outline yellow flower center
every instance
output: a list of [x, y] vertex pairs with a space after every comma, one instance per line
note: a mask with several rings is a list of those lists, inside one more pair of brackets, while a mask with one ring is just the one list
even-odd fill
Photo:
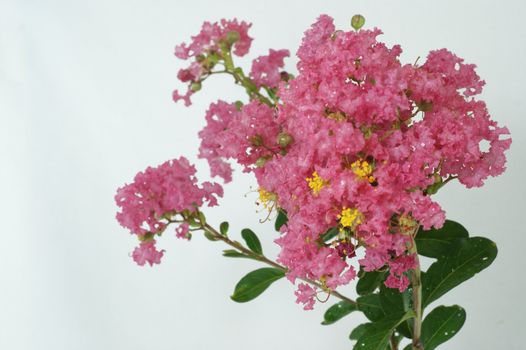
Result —
[[329, 182], [320, 177], [316, 171], [314, 171], [312, 175], [312, 177], [307, 177], [306, 180], [310, 189], [311, 189], [314, 195], [317, 195], [321, 190], [321, 189], [329, 184]]
[[358, 178], [362, 179], [366, 179], [369, 183], [374, 183], [375, 179], [372, 175], [373, 169], [372, 165], [368, 162], [364, 160], [360, 159], [357, 160], [351, 164], [351, 170], [356, 174]]
[[260, 187], [258, 191], [259, 193], [259, 200], [266, 210], [267, 209], [272, 210], [275, 204], [277, 198], [276, 194], [267, 191]]
[[347, 227], [353, 229], [358, 225], [362, 223], [363, 215], [363, 214], [359, 212], [356, 208], [348, 208], [344, 207], [339, 215], [337, 216], [340, 221], [341, 226], [345, 228]]

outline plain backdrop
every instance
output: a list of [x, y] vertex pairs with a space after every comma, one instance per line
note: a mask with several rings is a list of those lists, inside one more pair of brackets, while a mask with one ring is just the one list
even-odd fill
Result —
[[[462, 331], [442, 349], [524, 349], [525, 231], [525, 139], [525, 6], [523, 1], [206, 1], [155, 1], [137, 0], [46, 1], [0, 0], [0, 183], [2, 187], [0, 259], [0, 350], [199, 349], [352, 349], [348, 332], [365, 319], [356, 313], [332, 326], [319, 325], [327, 305], [320, 304], [309, 313], [294, 303], [293, 285], [282, 279], [252, 303], [236, 304], [229, 299], [236, 281], [247, 272], [259, 266], [256, 262], [226, 259], [221, 256], [222, 245], [197, 237], [189, 243], [167, 235], [160, 243], [167, 253], [161, 266], [136, 267], [129, 255], [137, 241], [115, 222], [115, 188], [131, 180], [137, 171], [183, 154], [198, 165], [200, 180], [208, 179], [207, 165], [196, 157], [199, 141], [196, 134], [204, 125], [204, 113], [208, 104], [218, 98], [234, 101], [245, 96], [226, 76], [208, 80], [190, 108], [171, 102], [171, 90], [180, 86], [175, 74], [184, 65], [173, 57], [173, 47], [198, 32], [202, 21], [236, 17], [253, 22], [252, 35], [255, 39], [250, 57], [266, 53], [269, 48], [289, 48], [294, 54], [304, 32], [321, 12], [333, 16], [339, 29], [350, 29], [350, 17], [359, 12], [367, 18], [366, 27], [380, 26], [386, 34], [380, 38], [389, 44], [401, 43], [404, 62], [413, 62], [419, 55], [423, 60], [429, 50], [446, 47], [477, 66], [487, 85], [483, 94], [493, 118], [510, 128], [514, 140], [508, 156], [508, 171], [501, 177], [489, 179], [482, 189], [467, 190], [454, 183], [437, 196], [450, 218], [463, 222], [473, 235], [485, 235], [498, 243], [499, 255], [493, 266], [441, 299], [446, 305], [461, 304], [469, 315]], [[221, 206], [207, 212], [212, 224], [229, 219], [234, 238], [243, 227], [251, 227], [259, 233], [269, 257], [277, 255], [272, 225], [257, 223], [265, 214], [256, 212], [255, 180], [237, 170], [234, 183], [227, 186]], [[341, 292], [354, 296], [352, 283]], [[248, 57], [238, 62], [246, 68], [251, 61]], [[288, 60], [290, 70], [294, 71], [295, 57]]]

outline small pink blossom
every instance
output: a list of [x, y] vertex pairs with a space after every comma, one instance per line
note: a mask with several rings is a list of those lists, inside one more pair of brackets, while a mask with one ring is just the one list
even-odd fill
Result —
[[270, 49], [268, 55], [259, 57], [253, 60], [250, 76], [257, 86], [266, 86], [272, 88], [277, 88], [281, 80], [281, 74], [280, 69], [284, 67], [284, 59], [290, 56], [290, 52], [287, 50], [276, 50]]
[[296, 303], [301, 304], [305, 305], [303, 306], [304, 310], [312, 310], [315, 303], [316, 289], [305, 283], [301, 283], [298, 285], [298, 289], [294, 292], [297, 298]]
[[143, 266], [147, 263], [151, 266], [154, 264], [160, 264], [160, 261], [164, 254], [164, 250], [157, 250], [155, 246], [155, 240], [148, 240], [140, 243], [140, 245], [133, 250], [132, 257], [133, 259], [138, 265]]

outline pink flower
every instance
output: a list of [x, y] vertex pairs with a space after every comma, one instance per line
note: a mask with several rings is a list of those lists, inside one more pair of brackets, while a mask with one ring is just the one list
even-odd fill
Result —
[[[200, 132], [199, 157], [207, 160], [213, 176], [220, 176], [226, 183], [232, 180], [231, 159], [244, 167], [243, 171], [254, 173], [260, 189], [272, 195], [278, 207], [286, 211], [289, 219], [276, 242], [281, 248], [278, 261], [288, 268], [287, 278], [293, 282], [298, 278], [317, 280], [326, 288], [334, 290], [356, 278], [355, 266], [361, 265], [366, 272], [388, 268], [390, 273], [384, 285], [404, 291], [410, 283], [406, 273], [415, 267], [415, 259], [408, 250], [416, 226], [441, 228], [445, 220], [445, 212], [431, 195], [447, 179], [457, 178], [467, 188], [482, 186], [487, 177], [501, 175], [506, 165], [505, 153], [510, 146], [509, 130], [492, 120], [484, 102], [477, 99], [484, 85], [473, 66], [445, 49], [430, 52], [423, 65], [401, 63], [402, 48], [398, 45], [389, 46], [379, 40], [381, 30], [336, 31], [332, 17], [322, 14], [306, 33], [298, 50], [297, 77], [281, 84], [281, 74], [289, 50], [271, 50], [253, 61], [250, 77], [256, 85], [279, 95], [280, 101], [274, 108], [254, 100], [244, 105], [220, 101], [211, 104], [206, 114], [206, 125]], [[222, 193], [221, 185], [206, 182], [198, 186], [194, 167], [183, 157], [138, 174], [134, 183], [119, 189], [116, 199], [122, 211], [116, 215], [120, 223], [138, 235], [162, 232], [168, 223], [164, 215], [193, 210], [207, 203], [213, 207]], [[178, 72], [178, 79], [188, 86], [186, 93], [174, 92], [174, 101], [182, 100], [189, 106], [191, 96], [215, 63], [206, 60], [209, 55], [221, 55], [220, 46], [228, 42], [236, 55], [243, 56], [248, 52], [252, 39], [248, 35], [249, 23], [223, 20], [217, 23], [205, 22], [199, 34], [193, 37], [191, 43], [177, 46], [174, 54], [181, 59], [191, 59], [190, 65]], [[153, 243], [143, 243], [133, 252], [137, 263], [157, 263], [163, 252], [156, 252]], [[312, 309], [317, 291], [302, 282], [295, 294], [305, 309]], [[176, 236], [186, 238], [189, 234], [188, 224], [184, 223], [176, 229]], [[323, 233], [332, 228], [339, 230], [335, 237], [324, 241]], [[358, 260], [354, 248], [365, 246], [365, 256]]]
[[122, 226], [130, 229], [133, 234], [142, 235], [149, 233], [157, 233], [162, 231], [166, 225], [166, 220], [162, 217], [168, 213], [174, 213], [186, 210], [192, 211], [201, 206], [207, 201], [209, 206], [217, 205], [216, 196], [223, 196], [223, 191], [220, 185], [206, 183], [199, 187], [195, 176], [196, 169], [185, 157], [166, 162], [155, 168], [150, 167], [136, 175], [133, 183], [126, 185], [118, 190], [115, 198], [117, 205], [122, 209], [117, 214], [117, 219]]
[[312, 310], [315, 303], [316, 289], [305, 283], [302, 283], [297, 286], [299, 287], [298, 288], [296, 292], [295, 290], [295, 294], [297, 298], [296, 303], [300, 304], [300, 303], [304, 305], [304, 310]]
[[250, 76], [257, 86], [266, 86], [270, 88], [277, 88], [281, 80], [281, 75], [280, 68], [284, 68], [284, 58], [290, 56], [290, 52], [287, 50], [276, 50], [270, 49], [268, 55], [259, 57], [253, 60]]
[[139, 246], [135, 248], [132, 254], [133, 259], [138, 265], [143, 266], [147, 263], [151, 266], [154, 264], [160, 264], [160, 261], [164, 254], [164, 250], [158, 251], [155, 246], [155, 240], [149, 240], [141, 242]]
[[193, 36], [190, 44], [182, 43], [176, 46], [174, 53], [177, 58], [184, 60], [193, 59], [189, 67], [180, 70], [177, 76], [180, 81], [187, 84], [187, 91], [183, 94], [176, 90], [173, 93], [173, 99], [175, 103], [182, 99], [187, 107], [191, 104], [190, 96], [197, 90], [203, 75], [210, 73], [211, 67], [205, 60], [205, 56], [215, 52], [220, 52], [220, 44], [229, 41], [229, 35], [237, 36], [237, 40], [232, 44], [233, 53], [238, 56], [243, 56], [248, 53], [253, 39], [247, 34], [251, 24], [243, 21], [239, 23], [237, 19], [229, 20], [223, 19], [219, 22], [204, 22], [200, 32], [195, 36]]

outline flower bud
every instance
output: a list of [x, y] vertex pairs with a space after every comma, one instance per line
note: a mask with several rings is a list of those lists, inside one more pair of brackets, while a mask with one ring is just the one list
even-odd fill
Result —
[[200, 82], [195, 82], [191, 84], [190, 89], [194, 92], [196, 92], [200, 90], [202, 86]]
[[286, 147], [293, 142], [293, 138], [290, 134], [283, 132], [281, 132], [277, 137], [277, 143], [282, 147]]
[[263, 144], [263, 140], [261, 136], [259, 135], [255, 135], [251, 137], [250, 136], [249, 140], [252, 146], [258, 147], [262, 145]]
[[362, 15], [356, 14], [358, 15], [354, 15], [351, 20], [351, 26], [356, 30], [360, 30], [358, 29], [362, 28], [365, 23], [365, 19]]
[[255, 163], [256, 167], [260, 168], [265, 166], [265, 165], [268, 160], [268, 158], [266, 157], [261, 157], [257, 159]]
[[243, 102], [238, 100], [238, 101], [235, 102], [235, 106], [238, 111], [242, 111], [241, 110], [244, 104], [243, 103]]
[[231, 45], [238, 41], [240, 39], [240, 35], [239, 32], [235, 31], [229, 31], [227, 34], [226, 38], [229, 44], [231, 44]]

